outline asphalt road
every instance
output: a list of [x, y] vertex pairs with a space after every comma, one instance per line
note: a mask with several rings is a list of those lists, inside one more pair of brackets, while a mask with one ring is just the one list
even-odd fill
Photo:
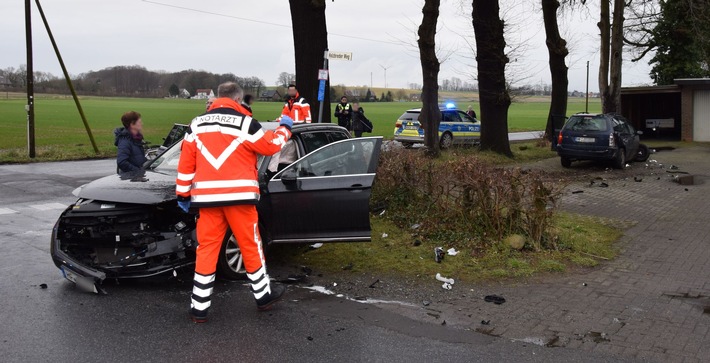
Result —
[[211, 319], [207, 324], [195, 325], [187, 319], [191, 282], [168, 278], [106, 284], [108, 295], [96, 295], [80, 291], [63, 278], [50, 259], [49, 242], [51, 228], [62, 210], [75, 200], [70, 191], [90, 180], [115, 172], [114, 160], [100, 160], [24, 165], [0, 165], [0, 350], [2, 362], [150, 361], [267, 361], [376, 361], [399, 362], [427, 361], [536, 362], [615, 362], [624, 360], [611, 356], [562, 348], [550, 348], [488, 336], [474, 332], [416, 321], [370, 304], [365, 304], [290, 286], [287, 297], [271, 312], [259, 313], [247, 288], [240, 283], [222, 281], [216, 286]]

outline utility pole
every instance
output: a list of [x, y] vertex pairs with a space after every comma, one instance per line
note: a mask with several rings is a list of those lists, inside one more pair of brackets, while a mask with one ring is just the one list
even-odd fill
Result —
[[387, 69], [391, 68], [391, 66], [384, 66], [380, 64], [380, 66], [384, 71], [384, 77], [385, 85], [385, 89], [387, 89]]
[[325, 87], [327, 86], [327, 82], [328, 74], [327, 75], [328, 68], [328, 64], [329, 50], [325, 48], [324, 55], [324, 59], [323, 68], [326, 72], [326, 76], [323, 78], [319, 76], [319, 89], [318, 93], [319, 109], [318, 123], [321, 123], [323, 114], [324, 104]]
[[585, 104], [585, 113], [588, 113], [589, 93], [589, 61], [587, 61], [586, 68], [586, 90], [585, 99], [586, 97]]
[[26, 75], [27, 97], [27, 103], [26, 107], [27, 115], [28, 139], [28, 154], [30, 158], [35, 158], [35, 132], [34, 97], [33, 57], [32, 46], [31, 8], [31, 0], [25, 0], [26, 41], [27, 55]]

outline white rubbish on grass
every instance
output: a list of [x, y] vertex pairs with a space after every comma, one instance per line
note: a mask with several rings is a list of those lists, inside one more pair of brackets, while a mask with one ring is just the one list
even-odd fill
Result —
[[452, 256], [456, 256], [460, 251], [458, 251], [454, 248], [453, 247], [447, 250], [448, 255]]
[[388, 234], [387, 233], [383, 233], [382, 236], [382, 238], [387, 238], [388, 236]]
[[309, 248], [316, 249], [320, 248], [325, 244], [321, 243], [316, 243], [309, 246], [311, 247]]
[[441, 282], [452, 285], [455, 283], [454, 279], [444, 277], [439, 273], [436, 274], [436, 279]]

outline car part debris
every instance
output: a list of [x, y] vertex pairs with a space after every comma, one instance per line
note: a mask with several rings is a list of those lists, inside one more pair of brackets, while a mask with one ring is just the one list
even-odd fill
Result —
[[497, 305], [500, 305], [506, 302], [506, 300], [504, 297], [496, 295], [488, 295], [484, 297], [484, 301], [488, 302], [492, 302]]
[[42, 289], [47, 289], [48, 287], [49, 286], [45, 283], [43, 283], [38, 286]]
[[447, 250], [447, 254], [451, 256], [455, 256], [459, 253], [461, 252], [459, 251], [458, 251], [454, 248], [453, 247]]
[[380, 281], [378, 278], [377, 280], [376, 280], [368, 286], [370, 287], [368, 288], [375, 288], [376, 286]]
[[483, 325], [490, 325], [490, 320], [482, 320], [481, 323]]
[[584, 193], [584, 191], [582, 190], [576, 190], [571, 192], [573, 193], [571, 194], [577, 194]]
[[338, 286], [337, 282], [334, 282], [333, 285], [333, 287], [337, 287]]
[[421, 226], [421, 224], [417, 223], [415, 225], [414, 223], [411, 227], [411, 229], [415, 229], [415, 230], [420, 228]]
[[443, 260], [445, 255], [442, 247], [437, 247], [434, 249], [435, 255], [435, 260], [437, 263], [441, 263]]
[[324, 244], [322, 243], [317, 243], [310, 245], [309, 248], [312, 249], [317, 249], [321, 248]]
[[439, 273], [437, 273], [435, 277], [438, 281], [446, 283], [452, 285], [455, 283], [454, 279], [444, 277]]
[[422, 302], [423, 306], [428, 306], [432, 303], [429, 301], [423, 300], [425, 301]]
[[582, 286], [586, 286], [585, 287], [589, 285], [585, 282], [584, 283], [583, 281]]
[[307, 340], [312, 341], [314, 340], [314, 338], [310, 336], [309, 337], [308, 335]]
[[452, 285], [448, 283], [443, 283], [442, 286], [442, 288], [446, 290], [450, 290], [452, 289]]

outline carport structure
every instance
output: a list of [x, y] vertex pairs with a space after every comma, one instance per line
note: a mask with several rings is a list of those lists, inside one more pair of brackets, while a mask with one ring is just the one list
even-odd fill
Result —
[[697, 79], [676, 79], [673, 85], [621, 88], [621, 112], [636, 128], [645, 132], [644, 138], [654, 138], [690, 141], [710, 142], [710, 78], [701, 78]]

